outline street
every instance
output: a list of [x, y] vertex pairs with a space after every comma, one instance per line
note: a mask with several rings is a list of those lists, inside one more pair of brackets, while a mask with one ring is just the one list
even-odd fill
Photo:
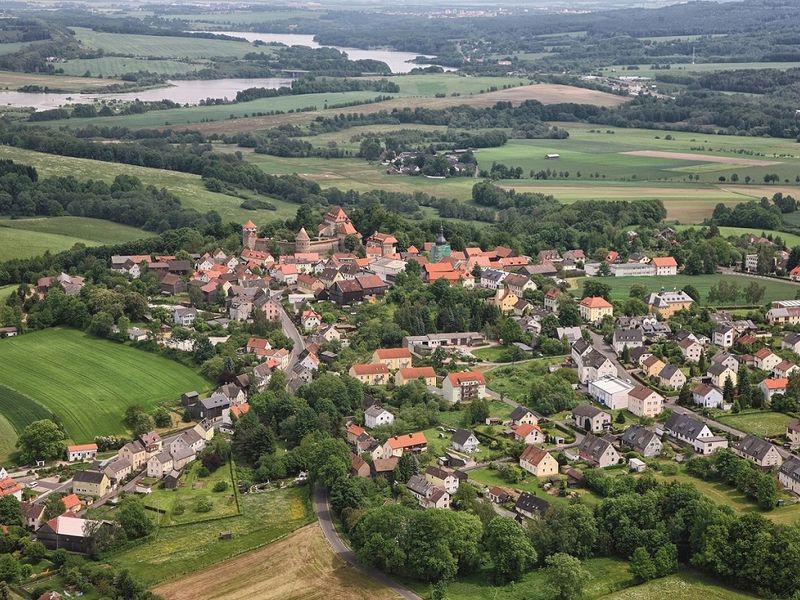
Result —
[[291, 318], [280, 303], [279, 297], [281, 293], [272, 295], [279, 303], [281, 307], [281, 311], [280, 316], [283, 333], [293, 341], [293, 348], [289, 360], [288, 366], [286, 370], [287, 376], [287, 387], [293, 376], [293, 370], [298, 361], [300, 355], [305, 349], [305, 342]]

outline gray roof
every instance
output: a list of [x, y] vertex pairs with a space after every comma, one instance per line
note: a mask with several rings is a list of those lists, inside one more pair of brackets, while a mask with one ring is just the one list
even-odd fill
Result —
[[195, 451], [190, 447], [186, 447], [184, 448], [180, 448], [176, 450], [176, 451], [172, 453], [172, 460], [177, 461], [182, 460], [190, 457], [195, 456]]
[[614, 341], [620, 343], [633, 342], [637, 342], [641, 343], [643, 340], [643, 331], [640, 329], [618, 329], [614, 331]]
[[598, 437], [588, 433], [583, 439], [578, 447], [579, 452], [582, 458], [588, 458], [598, 463], [600, 458], [609, 447], [611, 447], [611, 442], [607, 439]]
[[490, 280], [495, 281], [499, 281], [503, 279], [506, 275], [506, 273], [495, 269], [488, 268], [481, 271], [481, 278]]
[[598, 368], [610, 360], [607, 357], [595, 349], [592, 349], [584, 356], [582, 361], [584, 366], [589, 367]]
[[526, 407], [520, 405], [515, 408], [511, 413], [510, 418], [515, 421], [519, 420], [526, 416], [527, 414], [531, 414], [537, 417], [541, 416], [536, 413], [536, 412], [531, 410]]
[[783, 342], [788, 345], [795, 345], [800, 343], [800, 333], [789, 333], [784, 337]]
[[659, 378], [660, 377], [668, 380], [672, 378], [675, 373], [680, 370], [674, 365], [668, 364], [663, 368], [659, 374]]
[[133, 454], [137, 454], [145, 451], [145, 447], [139, 440], [135, 440], [128, 443], [123, 446], [123, 448], [129, 451]]
[[657, 435], [643, 426], [636, 424], [629, 427], [620, 437], [621, 441], [637, 450], [644, 450], [654, 439], [658, 439]]
[[216, 392], [208, 398], [201, 400], [200, 403], [206, 410], [222, 407], [222, 408], [226, 408], [230, 406], [230, 399], [224, 395]]
[[800, 482], [800, 459], [791, 455], [779, 468], [779, 472], [785, 475], [796, 482]]
[[528, 492], [522, 492], [517, 500], [515, 504], [515, 509], [531, 513], [538, 511], [544, 512], [551, 506], [547, 501]]
[[132, 466], [128, 459], [119, 458], [113, 461], [112, 461], [105, 466], [106, 472], [116, 474], [127, 469], [130, 469]]
[[675, 433], [692, 440], [696, 439], [705, 426], [704, 423], [687, 415], [674, 414], [669, 417], [665, 424], [665, 430]]
[[388, 411], [378, 404], [374, 404], [365, 410], [365, 414], [373, 417], [377, 417], [385, 412], [390, 413]]
[[750, 435], [748, 435], [739, 441], [733, 444], [733, 448], [742, 453], [752, 457], [758, 460], [763, 460], [773, 447], [770, 443], [760, 438]]
[[453, 434], [451, 440], [453, 444], [457, 444], [463, 446], [474, 434], [470, 431], [463, 429], [458, 428]]
[[154, 459], [161, 463], [161, 464], [165, 464], [173, 460], [171, 455], [167, 451], [163, 451], [158, 454], [153, 456], [150, 460]]
[[574, 344], [572, 345], [572, 349], [576, 351], [578, 354], [583, 355], [587, 350], [591, 349], [590, 344], [582, 338], [577, 339]]
[[410, 477], [407, 483], [407, 486], [411, 491], [426, 497], [429, 488], [433, 486], [422, 476], [418, 475], [414, 475]]
[[709, 366], [708, 372], [714, 375], [720, 375], [730, 368], [721, 362], [717, 364], [713, 364], [710, 368]]
[[101, 471], [89, 470], [85, 470], [83, 471], [79, 471], [75, 474], [73, 478], [73, 482], [80, 482], [97, 484], [101, 483], [104, 477], [106, 477], [105, 473]]
[[190, 446], [199, 441], [202, 441], [203, 439], [198, 432], [193, 429], [191, 429], [184, 432], [181, 436], [185, 443]]
[[599, 415], [604, 414], [608, 415], [610, 417], [609, 413], [589, 404], [582, 404], [577, 406], [572, 409], [572, 414], [575, 415], [585, 417], [594, 418]]

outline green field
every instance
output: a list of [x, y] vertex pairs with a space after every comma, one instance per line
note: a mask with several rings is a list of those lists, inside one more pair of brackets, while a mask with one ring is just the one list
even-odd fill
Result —
[[13, 285], [0, 286], [0, 304], [5, 303], [6, 299], [19, 287], [15, 284], [11, 284]]
[[401, 95], [408, 96], [424, 96], [429, 97], [440, 94], [453, 95], [451, 94], [466, 95], [488, 92], [492, 88], [501, 89], [505, 86], [515, 86], [532, 83], [529, 79], [517, 77], [504, 77], [466, 76], [453, 73], [446, 73], [442, 74], [409, 74], [392, 76], [391, 81], [399, 85]]
[[[15, 445], [18, 437], [16, 431], [8, 420], [0, 414], [0, 464], [5, 465], [10, 459], [15, 450]], [[2, 390], [0, 387], [0, 398], [2, 395]]]
[[[119, 568], [128, 569], [136, 580], [148, 586], [202, 570], [210, 565], [268, 544], [312, 521], [313, 516], [305, 487], [290, 487], [285, 489], [241, 496], [242, 515], [211, 521], [168, 527], [160, 527], [152, 540], [137, 544], [107, 557], [107, 561]], [[219, 540], [219, 533], [226, 530], [232, 533], [232, 540]]]
[[132, 58], [131, 57], [105, 56], [105, 57], [86, 59], [72, 59], [60, 64], [59, 67], [68, 75], [82, 76], [88, 72], [92, 77], [116, 77], [124, 74], [145, 71], [169, 76], [180, 75], [197, 71], [205, 67], [204, 63], [186, 61]]
[[123, 174], [135, 176], [147, 184], [162, 187], [175, 194], [180, 198], [184, 207], [193, 208], [201, 212], [216, 210], [225, 222], [229, 221], [239, 223], [251, 218], [258, 223], [276, 219], [284, 219], [293, 217], [298, 209], [296, 205], [276, 199], [261, 197], [276, 206], [277, 211], [261, 210], [247, 210], [240, 208], [242, 199], [206, 190], [200, 175], [137, 166], [54, 155], [6, 146], [0, 146], [0, 158], [9, 158], [18, 162], [35, 166], [41, 177], [58, 176], [72, 176], [80, 180], [96, 179], [110, 182], [118, 175]]
[[565, 359], [564, 355], [530, 360], [512, 365], [494, 368], [486, 371], [485, 375], [488, 387], [495, 392], [520, 403], [524, 403], [527, 399], [529, 394], [531, 377], [541, 373], [542, 365], [558, 365]]
[[[672, 64], [672, 68], [668, 70], [653, 70], [651, 64], [640, 64], [638, 70], [627, 71], [624, 65], [616, 65], [605, 68], [606, 72], [613, 70], [619, 75], [646, 77], [654, 77], [660, 74], [699, 74], [725, 70], [772, 69], [783, 70], [800, 67], [800, 63], [796, 62], [750, 62], [746, 63], [701, 63], [691, 64], [687, 63], [677, 64]], [[680, 39], [685, 39], [692, 36], [676, 36]], [[651, 38], [658, 40], [665, 40], [672, 36], [665, 38]]]
[[[707, 297], [711, 286], [721, 281], [732, 282], [738, 284], [740, 290], [753, 281], [766, 288], [761, 304], [765, 304], [779, 299], [794, 299], [796, 293], [800, 290], [800, 286], [786, 281], [759, 279], [743, 276], [715, 274], [691, 276], [687, 275], [640, 277], [609, 277], [596, 279], [611, 286], [611, 300], [626, 300], [629, 296], [630, 285], [641, 284], [647, 287], [650, 292], [659, 292], [662, 288], [667, 290], [680, 289], [687, 285], [693, 285], [701, 295], [700, 304], [707, 304]], [[740, 295], [735, 305], [746, 305]], [[577, 280], [579, 287], [589, 278], [581, 278]]]
[[162, 403], [176, 400], [182, 392], [194, 389], [200, 391], [208, 389], [209, 385], [201, 376], [183, 365], [157, 355], [116, 343], [91, 337], [75, 330], [55, 328], [3, 340], [0, 344], [0, 362], [3, 366], [3, 385], [33, 399], [36, 403], [8, 401], [0, 405], [0, 410], [18, 431], [31, 421], [53, 412], [60, 420], [71, 438], [77, 442], [87, 442], [102, 434], [122, 434], [127, 432], [122, 420], [125, 409], [134, 404], [150, 409]]
[[672, 600], [696, 600], [700, 598], [707, 600], [750, 600], [758, 597], [725, 586], [720, 582], [715, 581], [700, 573], [694, 571], [682, 570], [679, 573], [651, 581], [641, 585], [631, 587], [602, 597], [608, 600], [661, 600], [665, 598]]
[[795, 420], [795, 418], [783, 413], [768, 411], [750, 411], [737, 414], [725, 414], [714, 418], [720, 422], [736, 429], [762, 437], [778, 437], [785, 434], [786, 427], [790, 421]]
[[[780, 231], [759, 229], [755, 228], [725, 227], [718, 227], [721, 235], [725, 237], [734, 236], [738, 237], [749, 234], [760, 236], [766, 236], [771, 235], [774, 237], [781, 237], [788, 248], [800, 245], [800, 235]], [[691, 227], [686, 225], [678, 225], [674, 227], [680, 231]]]
[[[88, 48], [101, 49], [109, 53], [139, 57], [184, 58], [241, 57], [250, 52], [256, 51], [255, 47], [248, 42], [182, 37], [156, 36], [98, 32], [87, 28], [73, 27], [77, 39]], [[270, 52], [265, 47], [263, 52]]]
[[[541, 489], [539, 480], [534, 476], [526, 474], [526, 479], [519, 483], [509, 483], [499, 475], [497, 471], [486, 468], [482, 468], [469, 472], [470, 481], [488, 486], [496, 486], [514, 489], [521, 491], [526, 491], [539, 497], [554, 505], [570, 504], [574, 501], [570, 498], [548, 494]], [[589, 506], [595, 506], [600, 502], [601, 498], [584, 489], [571, 490], [579, 495], [583, 503]]]

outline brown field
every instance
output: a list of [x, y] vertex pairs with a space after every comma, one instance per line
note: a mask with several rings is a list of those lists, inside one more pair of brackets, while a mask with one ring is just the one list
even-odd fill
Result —
[[398, 598], [394, 593], [382, 587], [379, 583], [351, 567], [334, 555], [320, 531], [317, 523], [299, 530], [285, 538], [261, 549], [218, 564], [196, 574], [158, 586], [152, 591], [167, 600], [304, 600], [323, 599], [350, 600], [392, 600]]
[[622, 154], [644, 157], [659, 158], [715, 163], [721, 163], [742, 166], [768, 166], [782, 163], [779, 161], [768, 161], [764, 160], [722, 156], [713, 156], [700, 154], [671, 152], [667, 151], [641, 150], [623, 152]]
[[[193, 123], [190, 129], [208, 133], [223, 133], [246, 132], [270, 128], [286, 124], [300, 124], [312, 121], [319, 117], [331, 117], [343, 113], [354, 113], [369, 114], [382, 111], [405, 108], [409, 106], [436, 109], [465, 105], [480, 107], [488, 107], [502, 101], [519, 104], [526, 100], [537, 100], [545, 104], [568, 102], [606, 106], [616, 106], [627, 101], [627, 98], [603, 92], [570, 86], [554, 84], [534, 84], [469, 96], [440, 98], [418, 97], [413, 98], [399, 97], [386, 101], [344, 108], [339, 108], [257, 117], [253, 117], [202, 123]], [[186, 124], [165, 127], [180, 130], [187, 129]]]
[[53, 75], [48, 75], [29, 73], [21, 73], [5, 71], [0, 71], [0, 89], [9, 89], [14, 90], [27, 85], [35, 85], [68, 91], [78, 91], [104, 87], [123, 82], [119, 80]]

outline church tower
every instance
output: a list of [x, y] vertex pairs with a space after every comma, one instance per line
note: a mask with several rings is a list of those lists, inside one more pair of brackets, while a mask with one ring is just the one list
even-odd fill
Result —
[[242, 241], [243, 247], [253, 250], [255, 248], [257, 236], [257, 226], [249, 219], [242, 227]]
[[429, 262], [434, 263], [439, 262], [450, 255], [452, 251], [450, 245], [445, 238], [444, 233], [443, 226], [440, 225], [440, 229], [435, 241], [434, 245], [429, 252]]

